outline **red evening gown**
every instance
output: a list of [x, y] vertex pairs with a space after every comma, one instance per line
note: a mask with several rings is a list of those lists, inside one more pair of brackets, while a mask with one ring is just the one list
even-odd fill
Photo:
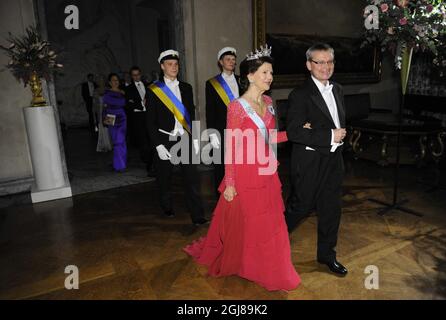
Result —
[[[219, 189], [221, 195], [218, 202], [206, 237], [202, 237], [183, 249], [194, 258], [197, 263], [207, 266], [209, 275], [214, 276], [223, 276], [236, 275], [255, 282], [269, 290], [293, 290], [300, 284], [300, 278], [292, 264], [289, 238], [284, 215], [284, 206], [281, 191], [281, 184], [276, 170], [267, 175], [259, 175], [259, 168], [269, 166], [256, 155], [259, 144], [263, 143], [260, 149], [267, 157], [271, 151], [262, 136], [254, 145], [255, 151], [248, 149], [247, 142], [232, 145], [232, 153], [228, 152], [229, 142], [228, 136], [226, 143], [225, 177], [221, 183]], [[228, 107], [227, 124], [228, 129], [254, 130], [256, 136], [261, 134], [256, 125], [246, 112], [238, 100], [234, 100]], [[238, 193], [230, 203], [222, 196], [226, 186], [234, 186]], [[275, 128], [275, 120], [269, 108], [262, 119], [269, 130]], [[276, 142], [287, 141], [286, 132], [279, 132], [276, 136]], [[247, 161], [248, 154], [256, 153], [255, 161]], [[264, 100], [268, 106], [272, 105], [271, 97], [263, 96]], [[243, 161], [236, 162], [235, 157], [243, 151]], [[273, 155], [271, 159], [277, 164], [277, 159]]]

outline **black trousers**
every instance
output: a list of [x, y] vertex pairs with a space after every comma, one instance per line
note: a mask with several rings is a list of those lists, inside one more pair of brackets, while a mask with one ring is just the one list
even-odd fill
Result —
[[337, 244], [338, 232], [341, 215], [341, 209], [342, 183], [344, 172], [343, 158], [341, 149], [335, 152], [325, 155], [315, 151], [306, 151], [308, 154], [300, 159], [292, 157], [293, 173], [291, 177], [292, 190], [286, 204], [286, 221], [290, 232], [305, 218], [309, 215], [312, 210], [316, 209], [318, 218], [317, 260], [324, 262], [332, 262], [336, 257], [336, 253], [335, 248]]
[[[168, 211], [173, 209], [172, 190], [172, 176], [175, 166], [180, 166], [180, 171], [178, 174], [182, 176], [183, 188], [187, 205], [191, 215], [192, 223], [204, 217], [204, 212], [200, 195], [199, 180], [197, 168], [195, 164], [180, 164], [174, 165], [168, 160], [161, 160], [157, 156], [157, 181], [159, 189], [159, 197], [161, 206], [164, 211]], [[165, 147], [169, 150], [172, 144], [169, 145], [165, 144]]]
[[129, 118], [130, 118], [128, 122], [130, 134], [130, 138], [132, 145], [138, 148], [141, 160], [145, 163], [147, 171], [151, 171], [154, 160], [155, 155], [154, 148], [150, 142], [148, 131], [146, 125], [146, 112], [129, 112]]

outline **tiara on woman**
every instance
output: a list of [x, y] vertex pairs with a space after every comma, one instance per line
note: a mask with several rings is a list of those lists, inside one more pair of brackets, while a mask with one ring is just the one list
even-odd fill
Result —
[[265, 44], [265, 47], [262, 46], [254, 52], [252, 52], [246, 55], [248, 61], [258, 59], [265, 56], [269, 57], [271, 56], [272, 48], [267, 46], [269, 45]]

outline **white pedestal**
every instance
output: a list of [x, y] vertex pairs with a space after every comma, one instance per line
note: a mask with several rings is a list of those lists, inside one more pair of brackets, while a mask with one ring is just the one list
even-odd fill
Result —
[[48, 190], [40, 190], [35, 186], [37, 185], [33, 184], [31, 190], [31, 195], [32, 203], [35, 203], [49, 201], [59, 199], [72, 197], [72, 193], [70, 185], [64, 186], [59, 188]]
[[27, 131], [29, 148], [33, 170], [35, 180], [31, 192], [32, 203], [58, 199], [62, 198], [71, 197], [71, 188], [68, 181], [66, 181], [63, 173], [59, 142], [53, 107], [48, 106], [42, 107], [28, 107], [24, 108], [24, 114], [26, 127]]

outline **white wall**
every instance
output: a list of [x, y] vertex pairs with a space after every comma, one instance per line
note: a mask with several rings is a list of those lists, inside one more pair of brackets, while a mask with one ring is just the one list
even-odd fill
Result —
[[[29, 87], [24, 88], [22, 84], [16, 81], [9, 71], [0, 72], [0, 105], [2, 117], [0, 123], [0, 190], [2, 184], [12, 180], [29, 180], [32, 175], [32, 171], [23, 116], [22, 107], [29, 106], [32, 96]], [[27, 26], [35, 21], [33, 4], [33, 0], [1, 0], [0, 5], [0, 41], [5, 45], [4, 39], [9, 31], [15, 34], [22, 34], [25, 30]], [[0, 51], [0, 65], [3, 66], [8, 63], [8, 59], [4, 53]]]
[[231, 46], [236, 48], [239, 63], [252, 49], [252, 35], [251, 0], [227, 0], [223, 1], [215, 0], [185, 0], [183, 10], [184, 17], [186, 60], [185, 62], [187, 71], [185, 80], [194, 86], [195, 101], [198, 111], [197, 115], [202, 121], [202, 126], [204, 129], [205, 119], [205, 81], [220, 72], [217, 65], [217, 54], [220, 49], [226, 46]]

